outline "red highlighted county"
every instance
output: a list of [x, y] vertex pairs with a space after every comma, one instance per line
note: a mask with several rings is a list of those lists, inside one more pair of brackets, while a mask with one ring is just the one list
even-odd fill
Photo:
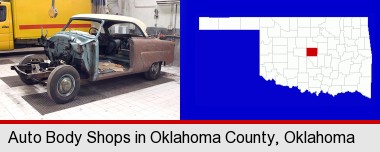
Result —
[[318, 52], [318, 48], [307, 48], [306, 51], [307, 56], [313, 57], [311, 56], [317, 56]]

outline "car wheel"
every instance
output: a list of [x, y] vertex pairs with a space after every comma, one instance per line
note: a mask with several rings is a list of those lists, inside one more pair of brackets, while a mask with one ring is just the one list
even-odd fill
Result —
[[145, 78], [149, 80], [155, 80], [159, 77], [161, 70], [161, 62], [155, 62], [157, 63], [153, 63], [149, 69], [149, 70], [145, 72]]
[[[29, 63], [32, 61], [37, 61], [44, 62], [43, 58], [40, 57], [33, 54], [30, 54], [25, 56], [19, 61], [19, 65], [21, 65]], [[26, 77], [19, 75], [20, 79], [26, 84], [28, 85], [32, 85], [38, 83], [37, 81], [31, 79], [27, 79]], [[25, 71], [24, 72], [28, 73], [31, 71]]]
[[30, 54], [25, 56], [19, 61], [19, 65], [26, 64], [32, 61], [37, 61], [44, 62], [44, 59], [41, 57], [34, 54]]
[[78, 72], [74, 67], [67, 65], [63, 65], [56, 67], [51, 73], [48, 78], [47, 85], [47, 92], [50, 98], [59, 104], [64, 104], [69, 102], [73, 100], [77, 95], [79, 91], [80, 87], [80, 77]]

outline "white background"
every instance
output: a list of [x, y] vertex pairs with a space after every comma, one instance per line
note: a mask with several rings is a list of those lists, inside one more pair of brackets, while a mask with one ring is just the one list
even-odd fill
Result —
[[[46, 125], [0, 125], [0, 143], [1, 151], [37, 151], [41, 152], [62, 151], [105, 151], [109, 152], [120, 151], [163, 151], [170, 152], [187, 151], [191, 152], [198, 151], [230, 151], [241, 152], [264, 151], [280, 151], [305, 152], [338, 151], [351, 152], [364, 151], [368, 152], [375, 151], [379, 151], [380, 131], [380, 125], [342, 125], [344, 124], [334, 125], [311, 124], [305, 125], [283, 124], [274, 124], [268, 125], [264, 124], [240, 125], [219, 125], [214, 124], [206, 125], [184, 124], [175, 124], [177, 125], [163, 124], [139, 125], [135, 124], [115, 125], [70, 125], [66, 124]], [[176, 133], [180, 133], [184, 131], [189, 134], [192, 133], [217, 133], [221, 134], [221, 144], [155, 144], [151, 143], [141, 144], [135, 144], [132, 142], [128, 144], [120, 144], [116, 147], [111, 144], [93, 144], [87, 143], [87, 132], [92, 130], [112, 134], [116, 133], [123, 134], [127, 133], [131, 134], [132, 140], [135, 131], [142, 133], [146, 133], [147, 137], [147, 141], [149, 141], [150, 132], [157, 130], [162, 131], [168, 131], [172, 130]], [[26, 133], [29, 131], [42, 134], [43, 142], [45, 141], [45, 134], [47, 130], [53, 130], [57, 133], [68, 133], [72, 131], [78, 134], [83, 133], [81, 143], [77, 147], [72, 144], [48, 144], [44, 143], [34, 144], [23, 144], [7, 143], [9, 139], [12, 130], [18, 133]], [[284, 139], [285, 132], [290, 131], [307, 131], [314, 134], [317, 130], [321, 133], [351, 133], [355, 134], [355, 144], [287, 144]], [[229, 144], [224, 141], [224, 134], [231, 130], [242, 134], [260, 133], [263, 131], [276, 134], [275, 140], [279, 141], [279, 145], [268, 147], [267, 144]]]

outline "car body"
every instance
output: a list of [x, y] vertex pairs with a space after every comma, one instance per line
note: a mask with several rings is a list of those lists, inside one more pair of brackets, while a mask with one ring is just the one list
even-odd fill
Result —
[[[44, 46], [44, 51], [50, 62], [46, 62], [39, 58], [33, 55], [28, 55], [21, 60], [19, 65], [12, 66], [11, 69], [15, 70], [26, 84], [34, 84], [40, 82], [46, 82], [49, 96], [58, 103], [66, 103], [74, 99], [78, 91], [80, 79], [84, 79], [90, 81], [96, 81], [126, 75], [137, 73], [145, 73], [145, 77], [150, 80], [154, 80], [158, 78], [161, 69], [161, 65], [172, 64], [174, 57], [174, 42], [163, 40], [148, 36], [145, 24], [139, 20], [131, 17], [115, 15], [101, 14], [81, 14], [73, 16], [63, 29], [49, 39], [41, 35], [40, 43]], [[69, 28], [76, 22], [90, 22], [92, 26], [87, 34], [87, 32], [72, 30]]]

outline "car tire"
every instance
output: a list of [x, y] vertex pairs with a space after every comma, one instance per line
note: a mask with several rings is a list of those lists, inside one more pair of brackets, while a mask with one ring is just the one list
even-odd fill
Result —
[[[37, 61], [44, 62], [43, 58], [33, 54], [30, 54], [25, 56], [19, 61], [19, 65], [27, 64], [28, 63], [32, 61]], [[26, 77], [19, 75], [19, 76], [22, 81], [23, 82], [28, 85], [38, 84], [37, 83], [39, 82], [31, 79], [27, 79]], [[28, 71], [23, 71], [26, 72], [28, 73]]]
[[44, 59], [41, 57], [34, 54], [30, 54], [25, 56], [19, 61], [19, 65], [26, 64], [32, 61], [37, 61], [44, 62]]
[[145, 78], [148, 80], [155, 80], [160, 76], [161, 68], [161, 62], [156, 62], [152, 64], [148, 71], [145, 72]]
[[80, 77], [78, 72], [74, 67], [67, 65], [62, 65], [57, 67], [51, 72], [51, 73], [48, 78], [47, 85], [47, 92], [49, 97], [54, 101], [59, 104], [64, 104], [69, 102], [73, 100], [77, 95], [79, 91], [80, 87]]

